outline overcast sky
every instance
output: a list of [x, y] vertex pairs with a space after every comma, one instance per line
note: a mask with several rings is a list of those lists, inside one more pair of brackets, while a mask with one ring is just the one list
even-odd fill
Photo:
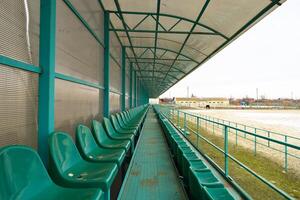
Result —
[[300, 99], [300, 0], [288, 0], [283, 5], [274, 11], [261, 21], [199, 68], [175, 85], [161, 96], [164, 97], [187, 96], [187, 87], [189, 87], [189, 93], [201, 97], [244, 97], [247, 95], [250, 97], [256, 97], [256, 88], [258, 88], [259, 96], [264, 95], [268, 98], [291, 97]]

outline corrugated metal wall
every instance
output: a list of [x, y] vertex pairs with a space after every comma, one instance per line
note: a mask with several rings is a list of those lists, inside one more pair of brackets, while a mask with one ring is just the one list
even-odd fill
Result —
[[[61, 80], [56, 80], [55, 107], [55, 130], [65, 131], [69, 133], [74, 136], [76, 125], [80, 123], [90, 126], [91, 120], [94, 119], [100, 119], [102, 116], [102, 91], [100, 94], [98, 89], [82, 85]], [[101, 99], [101, 103], [99, 103], [99, 99]]]
[[110, 60], [110, 88], [112, 92], [110, 92], [110, 112], [112, 113], [119, 112], [121, 108], [121, 80], [121, 46], [119, 42], [115, 33], [111, 31], [110, 36], [110, 51], [111, 55]]
[[[76, 78], [86, 81], [103, 84], [103, 48], [75, 15], [63, 1], [57, 1], [57, 17], [56, 60], [56, 72], [66, 75], [70, 75]], [[78, 123], [81, 123], [89, 126], [93, 118], [101, 119], [102, 115], [102, 92], [95, 88], [61, 80], [56, 80], [55, 84], [55, 129], [67, 132], [74, 136], [75, 131], [74, 131]], [[74, 1], [74, 7], [83, 13], [85, 13], [80, 1]], [[94, 26], [103, 23], [96, 20]], [[101, 32], [98, 32], [99, 36], [102, 36]]]
[[[19, 69], [14, 69], [0, 64], [0, 146], [12, 144], [25, 144], [37, 148], [37, 113], [38, 105], [37, 101], [38, 93], [38, 75], [33, 73], [24, 71]], [[0, 1], [0, 55], [5, 56], [30, 64], [38, 65], [39, 45], [39, 0], [34, 0], [28, 1], [28, 4], [25, 2], [17, 0], [10, 0], [8, 1]]]
[[[62, 0], [57, 0], [56, 53], [56, 61], [55, 72], [67, 76], [71, 78], [98, 84], [103, 86], [104, 82], [103, 63], [104, 52], [103, 45], [104, 34], [103, 29], [103, 13], [98, 0], [91, 0], [87, 1], [77, 0], [70, 0], [74, 7], [83, 18], [89, 25], [99, 39], [98, 41], [88, 30], [78, 18]], [[0, 64], [0, 146], [12, 144], [24, 144], [37, 148], [37, 133], [38, 127], [37, 123], [38, 103], [38, 73], [29, 72]], [[30, 0], [26, 6], [23, 1], [17, 0], [11, 0], [7, 1], [0, 1], [0, 55], [1, 55], [39, 67], [39, 19], [40, 15], [39, 10], [39, 0]], [[92, 119], [102, 119], [103, 107], [103, 90], [98, 88], [83, 85], [65, 80], [55, 79], [55, 129], [70, 133], [74, 138], [75, 128], [78, 123], [82, 123], [89, 126]], [[110, 32], [110, 51], [111, 55], [110, 62], [110, 112], [113, 113], [120, 111], [121, 105], [121, 46], [114, 32]], [[129, 62], [126, 66], [126, 89], [125, 87], [126, 98], [125, 103], [127, 109], [129, 106]]]

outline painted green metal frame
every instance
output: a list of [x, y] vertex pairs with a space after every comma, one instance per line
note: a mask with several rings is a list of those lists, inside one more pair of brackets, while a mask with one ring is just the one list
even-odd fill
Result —
[[[224, 48], [231, 42], [235, 40], [240, 34], [257, 21], [261, 17], [270, 10], [276, 5], [282, 5], [278, 2], [281, 0], [271, 0], [271, 3], [268, 5], [263, 9], [255, 16], [250, 20], [234, 34], [230, 37], [214, 51], [209, 55], [201, 62], [198, 64], [201, 65], [205, 63], [205, 62], [217, 53]], [[188, 74], [193, 72], [193, 71], [197, 69], [195, 68], [191, 70], [191, 71], [181, 78], [181, 79], [185, 78]], [[159, 93], [161, 94], [168, 90], [171, 87], [167, 87], [162, 91]], [[175, 85], [177, 83], [176, 81]]]
[[11, 67], [24, 70], [30, 72], [37, 73], [41, 73], [42, 69], [37, 66], [32, 65], [30, 64], [15, 60], [11, 58], [1, 55], [0, 56], [0, 64], [1, 64]]
[[122, 86], [121, 91], [122, 89], [121, 104], [121, 110], [124, 111], [126, 107], [126, 95], [125, 97], [126, 93], [126, 48], [124, 47], [122, 47], [121, 56], [122, 61], [121, 62], [121, 81]]
[[104, 89], [105, 87], [104, 91], [103, 112], [103, 116], [105, 117], [109, 117], [110, 111], [110, 60], [110, 34], [109, 30], [110, 20], [110, 15], [108, 12], [104, 12]]
[[[205, 62], [232, 41], [242, 32], [254, 23], [258, 19], [275, 5], [280, 5], [279, 0], [271, 0], [271, 3], [246, 24], [232, 36], [228, 36], [200, 22], [200, 18], [204, 13], [209, 2], [209, 0], [206, 1], [196, 20], [193, 20], [179, 16], [160, 12], [160, 0], [157, 0], [157, 8], [156, 12], [148, 12], [126, 11], [122, 10], [118, 0], [114, 0], [117, 10], [107, 10], [108, 12], [117, 16], [123, 25], [123, 28], [116, 28], [112, 27], [108, 30], [118, 33], [126, 33], [126, 36], [117, 36], [121, 38], [124, 37], [128, 38], [129, 45], [122, 45], [130, 48], [133, 53], [133, 57], [127, 57], [131, 62], [135, 62], [137, 65], [137, 72], [142, 71], [139, 60], [153, 60], [153, 64], [152, 73], [153, 79], [152, 83], [147, 83], [147, 89], [154, 82], [157, 60], [171, 60], [172, 62], [164, 76], [155, 87], [151, 87], [151, 91], [148, 91], [151, 97], [156, 97], [164, 92], [188, 74], [194, 71], [197, 67]], [[225, 41], [214, 51], [208, 55], [206, 55], [200, 52], [205, 58], [201, 62], [193, 59], [186, 55], [182, 55], [182, 51], [186, 45], [189, 37], [194, 34], [210, 35], [223, 38]], [[176, 34], [183, 34], [187, 35], [178, 52], [174, 51], [171, 49], [165, 49], [165, 50], [176, 54], [176, 58], [157, 58], [157, 51], [159, 49], [164, 50], [164, 48], [157, 46], [157, 35], [161, 33]], [[173, 76], [173, 80], [171, 85], [166, 85], [165, 80], [169, 73], [174, 71], [172, 70], [176, 65], [177, 61], [188, 61], [189, 62], [193, 61], [196, 64], [191, 64], [191, 68], [186, 73], [184, 70], [182, 75]], [[133, 46], [131, 38], [136, 38], [128, 33], [155, 33], [153, 46]], [[161, 16], [168, 18], [176, 19], [178, 21], [173, 26], [167, 29], [158, 21]], [[129, 26], [126, 22], [124, 18], [125, 15], [137, 15], [142, 18], [136, 24]], [[190, 31], [174, 31], [174, 28], [181, 23], [189, 23], [193, 25]], [[155, 29], [151, 30], [141, 28], [141, 25], [147, 20], [152, 19], [155, 24]], [[154, 54], [153, 58], [142, 57], [149, 49]], [[146, 48], [141, 55], [137, 56], [134, 49], [138, 48]], [[208, 30], [207, 32], [193, 31], [199, 26]], [[146, 86], [144, 81], [140, 84]], [[188, 58], [187, 60], [183, 60], [182, 57]], [[156, 88], [162, 88], [159, 90]], [[101, 6], [105, 9], [103, 5]]]
[[[232, 179], [229, 175], [229, 159], [235, 163], [255, 177], [266, 185], [271, 189], [286, 199], [295, 199], [282, 190], [277, 187], [272, 183], [260, 175], [238, 160], [229, 153], [228, 149], [229, 139], [228, 135], [230, 130], [237, 131], [251, 136], [259, 138], [263, 140], [269, 141], [275, 144], [282, 145], [286, 148], [288, 147], [293, 149], [300, 150], [300, 146], [278, 140], [257, 134], [229, 125], [199, 116], [198, 115], [186, 112], [165, 107], [163, 113], [172, 113], [172, 115], [165, 115], [171, 122], [173, 117], [173, 122], [175, 121], [176, 125], [180, 127], [180, 113], [184, 114], [190, 117], [196, 118], [197, 122], [201, 120], [205, 122], [214, 124], [220, 126], [224, 127], [224, 150], [216, 145], [214, 143], [203, 136], [197, 130], [200, 130], [197, 128], [196, 131], [191, 128], [187, 127], [188, 130], [194, 134], [196, 134], [197, 140], [201, 139], [211, 146], [224, 155], [224, 171], [220, 166], [216, 165], [218, 168], [229, 181], [232, 181]], [[206, 154], [206, 157], [210, 158]], [[186, 137], [188, 140], [190, 138]], [[196, 120], [191, 120], [194, 121]]]
[[130, 74], [129, 79], [130, 80], [129, 91], [129, 107], [132, 108], [133, 106], [133, 67], [131, 62], [130, 64], [130, 72], [129, 70]]
[[55, 47], [56, 25], [56, 0], [45, 0], [40, 2], [40, 42], [39, 55], [40, 67], [42, 71], [39, 75], [39, 87], [38, 120], [38, 151], [45, 165], [48, 166], [48, 154], [49, 156], [48, 147], [48, 139], [48, 135], [54, 131], [54, 117], [55, 87]]
[[137, 74], [135, 70], [134, 73], [134, 90], [133, 88], [134, 92], [134, 107], [138, 106], [137, 105]]

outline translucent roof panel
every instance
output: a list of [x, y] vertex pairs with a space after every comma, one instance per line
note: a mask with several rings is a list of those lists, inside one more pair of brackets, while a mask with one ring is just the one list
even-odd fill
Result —
[[110, 31], [114, 31], [126, 50], [127, 61], [132, 62], [140, 80], [144, 86], [148, 91], [149, 97], [157, 97], [216, 54], [272, 11], [282, 4], [286, 0], [225, 0], [219, 1], [205, 0], [201, 1], [197, 0], [158, 0], [154, 1], [126, 0], [102, 0], [101, 3], [105, 10], [110, 13], [111, 26]]

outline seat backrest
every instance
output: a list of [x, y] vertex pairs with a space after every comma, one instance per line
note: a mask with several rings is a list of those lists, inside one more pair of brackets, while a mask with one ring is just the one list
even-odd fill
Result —
[[129, 121], [126, 117], [123, 111], [122, 113], [121, 111], [120, 115], [122, 118], [124, 122], [129, 122]]
[[[8, 146], [0, 149], [0, 175], [1, 179], [0, 184], [0, 199], [22, 199], [22, 197], [29, 195], [29, 196], [35, 191], [39, 191], [40, 189], [52, 184], [52, 182], [40, 158], [36, 152], [32, 148], [24, 146]], [[28, 190], [30, 192], [27, 194]]]
[[116, 116], [112, 115], [111, 116], [111, 123], [115, 129], [116, 130], [120, 129], [121, 128], [116, 118]]
[[113, 135], [117, 134], [117, 133], [113, 127], [110, 120], [109, 119], [104, 117], [103, 119], [104, 123], [104, 127], [107, 132], [109, 135]]
[[73, 166], [77, 163], [81, 161], [82, 161], [82, 159], [73, 141], [73, 140], [69, 134], [62, 132], [55, 132], [50, 135], [49, 141], [50, 149], [50, 158], [53, 163], [56, 166], [54, 166], [59, 173], [62, 174], [68, 169]]
[[102, 123], [98, 122], [97, 120], [93, 120], [92, 123], [92, 132], [94, 136], [95, 139], [100, 146], [106, 142], [104, 141], [110, 140], [104, 128]]
[[80, 125], [77, 126], [76, 131], [76, 142], [79, 152], [83, 155], [85, 155], [89, 153], [95, 149], [99, 147], [98, 146], [89, 128], [86, 126], [80, 124]]
[[126, 126], [123, 121], [119, 113], [116, 114], [117, 119], [119, 122], [119, 124], [123, 125], [121, 126]]

